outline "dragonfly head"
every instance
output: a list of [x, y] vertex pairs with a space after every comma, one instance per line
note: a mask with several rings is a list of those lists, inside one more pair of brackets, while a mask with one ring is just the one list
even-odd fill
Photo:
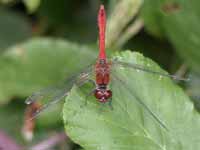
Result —
[[103, 89], [96, 89], [94, 93], [95, 97], [97, 98], [100, 103], [106, 103], [112, 96], [112, 91], [111, 90]]

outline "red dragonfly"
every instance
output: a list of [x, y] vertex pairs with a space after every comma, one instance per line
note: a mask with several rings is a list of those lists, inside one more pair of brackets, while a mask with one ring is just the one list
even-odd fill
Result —
[[[116, 59], [112, 60], [108, 60], [106, 56], [105, 47], [105, 42], [106, 20], [106, 13], [103, 5], [101, 5], [99, 11], [98, 16], [99, 38], [99, 55], [95, 65], [91, 65], [82, 71], [82, 72], [71, 77], [65, 82], [60, 85], [52, 87], [50, 87], [34, 93], [29, 97], [26, 100], [26, 104], [32, 104], [37, 101], [43, 99], [49, 99], [49, 102], [41, 107], [34, 113], [32, 118], [36, 117], [38, 114], [49, 106], [61, 100], [62, 98], [67, 96], [70, 90], [75, 83], [77, 87], [79, 87], [83, 86], [86, 82], [92, 81], [93, 84], [94, 82], [94, 90], [91, 92], [96, 98], [100, 103], [104, 103], [111, 102], [113, 93], [112, 92], [108, 87], [108, 86], [110, 82], [110, 76], [112, 72], [112, 68], [115, 67], [119, 67], [121, 66], [127, 68], [134, 69], [138, 70], [165, 77], [169, 77], [173, 79], [180, 80], [189, 80], [184, 78], [180, 78], [174, 75], [171, 75], [151, 70], [137, 64], [129, 63], [121, 61]], [[149, 108], [143, 101], [137, 98], [136, 99], [140, 105], [141, 104], [152, 116], [155, 120], [165, 128], [167, 127], [162, 122]], [[122, 80], [118, 79], [113, 73], [112, 76], [124, 85], [127, 84]], [[94, 72], [94, 74], [96, 79], [95, 81], [91, 80], [91, 74], [92, 76]], [[130, 89], [127, 90], [131, 93], [132, 93]]]

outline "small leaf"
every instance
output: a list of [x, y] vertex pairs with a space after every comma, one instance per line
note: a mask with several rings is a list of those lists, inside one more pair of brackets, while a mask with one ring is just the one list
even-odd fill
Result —
[[162, 27], [161, 21], [160, 20], [162, 16], [159, 12], [159, 7], [161, 2], [158, 0], [152, 0], [154, 1], [149, 0], [145, 0], [142, 7], [141, 12], [142, 17], [144, 20], [145, 25], [145, 29], [149, 31], [152, 34], [158, 37], [164, 37], [165, 35], [164, 31]]
[[[155, 75], [148, 73], [127, 68], [116, 68], [115, 74], [126, 84], [122, 84], [122, 82], [113, 78], [110, 86], [113, 92], [113, 98], [112, 102], [113, 110], [106, 104], [101, 104], [92, 96], [87, 99], [87, 105], [85, 105], [86, 97], [85, 93], [81, 89], [73, 88], [70, 94], [67, 98], [63, 110], [63, 116], [66, 132], [71, 139], [82, 146], [84, 149], [91, 150], [108, 150], [112, 149], [119, 150], [136, 150], [140, 149], [151, 150], [175, 150], [179, 149], [184, 150], [192, 150], [200, 146], [199, 142], [200, 138], [199, 134], [200, 130], [200, 118], [198, 113], [196, 112], [192, 103], [184, 92], [168, 78], [160, 78], [159, 75]], [[137, 53], [126, 52], [115, 55], [123, 61], [142, 65], [151, 69], [151, 70], [163, 72], [155, 63], [139, 54]], [[136, 98], [142, 100], [167, 127], [169, 131], [160, 126], [150, 114], [150, 113], [136, 101]]]

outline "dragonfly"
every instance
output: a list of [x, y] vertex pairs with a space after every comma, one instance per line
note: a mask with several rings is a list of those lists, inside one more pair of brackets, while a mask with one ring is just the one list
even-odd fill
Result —
[[[106, 19], [106, 14], [105, 10], [104, 5], [101, 5], [98, 14], [99, 41], [99, 54], [95, 64], [91, 64], [80, 72], [72, 76], [65, 81], [58, 85], [46, 88], [34, 93], [26, 99], [25, 103], [30, 105], [40, 100], [45, 99], [49, 101], [34, 112], [32, 118], [34, 118], [44, 110], [51, 105], [55, 104], [68, 95], [74, 84], [77, 87], [82, 87], [85, 83], [90, 82], [94, 83], [94, 87], [90, 93], [96, 98], [98, 102], [104, 104], [112, 101], [112, 97], [114, 93], [112, 91], [109, 87], [111, 76], [120, 82], [125, 88], [127, 83], [118, 77], [113, 73], [112, 68], [117, 67], [121, 67], [133, 69], [138, 70], [163, 77], [168, 77], [177, 80], [183, 81], [187, 81], [189, 78], [182, 78], [175, 75], [171, 75], [166, 73], [158, 72], [137, 64], [124, 62], [117, 59], [109, 60], [106, 55], [105, 44]], [[166, 128], [164, 124], [148, 106], [140, 99], [136, 98], [137, 102], [143, 106], [160, 125]], [[94, 76], [95, 78], [93, 81], [90, 76]], [[132, 94], [131, 88], [127, 90]]]

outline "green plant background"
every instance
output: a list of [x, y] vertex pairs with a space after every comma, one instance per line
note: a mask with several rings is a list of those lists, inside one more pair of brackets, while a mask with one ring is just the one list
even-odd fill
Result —
[[[200, 128], [199, 107], [200, 91], [200, 32], [199, 27], [200, 21], [199, 0], [123, 0], [113, 0], [103, 1], [107, 12], [107, 53], [112, 58], [119, 58], [126, 62], [143, 65], [150, 69], [189, 77], [191, 81], [178, 83], [167, 78], [161, 78], [157, 75], [126, 68], [115, 68], [114, 73], [122, 80], [123, 84], [113, 76], [110, 86], [113, 92], [112, 109], [108, 105], [102, 106], [90, 95], [85, 106], [86, 94], [91, 90], [90, 84], [79, 88], [74, 86], [66, 99], [42, 112], [36, 119], [36, 125], [33, 140], [28, 142], [22, 137], [21, 130], [23, 126], [24, 112], [26, 107], [24, 100], [33, 92], [62, 81], [81, 70], [91, 63], [95, 63], [98, 52], [98, 31], [96, 18], [101, 1], [91, 0], [84, 1], [76, 0], [25, 0], [21, 1], [15, 0], [0, 1], [0, 127], [0, 131], [4, 132], [15, 142], [26, 149], [30, 148], [35, 145], [59, 132], [65, 132], [68, 137], [64, 142], [58, 143], [55, 149], [78, 149], [82, 148], [88, 150], [107, 150], [114, 149], [137, 150], [141, 149], [150, 150], [191, 150], [200, 148], [200, 138], [199, 134]], [[136, 99], [142, 100], [169, 129], [164, 129]]]

